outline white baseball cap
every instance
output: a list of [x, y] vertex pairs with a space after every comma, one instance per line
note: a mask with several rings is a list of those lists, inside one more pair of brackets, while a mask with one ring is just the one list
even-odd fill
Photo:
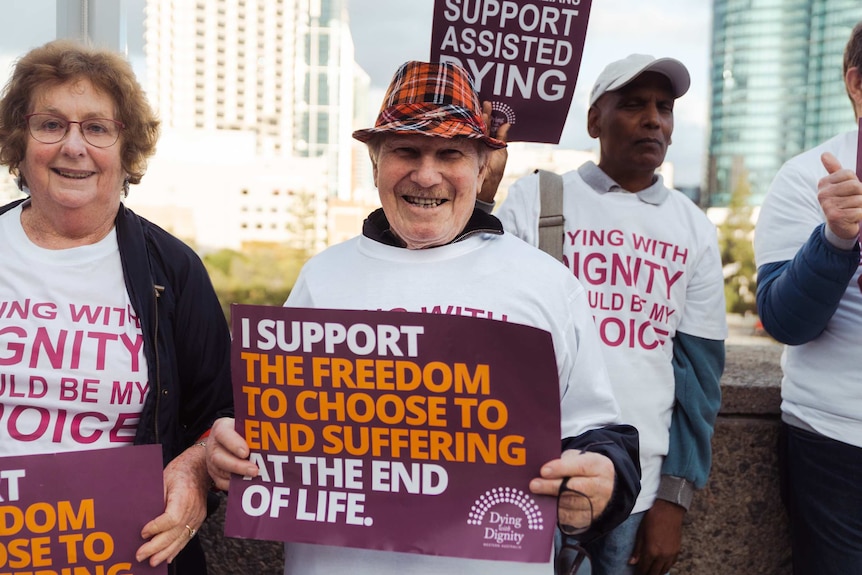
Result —
[[687, 92], [690, 86], [690, 76], [687, 69], [680, 61], [672, 58], [655, 58], [651, 55], [637, 54], [631, 54], [625, 58], [608, 64], [598, 77], [590, 93], [589, 107], [593, 105], [604, 93], [617, 90], [623, 87], [645, 72], [656, 72], [665, 76], [670, 80], [675, 98], [679, 98]]

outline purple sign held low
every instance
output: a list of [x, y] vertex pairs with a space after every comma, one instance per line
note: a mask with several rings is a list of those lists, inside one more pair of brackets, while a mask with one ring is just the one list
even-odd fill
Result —
[[166, 564], [155, 568], [135, 560], [135, 552], [144, 543], [141, 532], [145, 524], [163, 513], [164, 503], [161, 447], [157, 445], [140, 446], [39, 455], [3, 457], [0, 475], [0, 572], [29, 573], [44, 575], [65, 575], [73, 573], [97, 573], [107, 575], [126, 575], [167, 574]]
[[[545, 563], [550, 557], [555, 519], [555, 498], [533, 495], [527, 487], [545, 462], [560, 456], [559, 383], [550, 333], [531, 327], [478, 318], [402, 312], [344, 311], [234, 305], [232, 362], [237, 430], [246, 438], [261, 475], [254, 479], [232, 477], [225, 526], [227, 536], [313, 543], [472, 558]], [[421, 520], [405, 521], [405, 510]]]
[[493, 109], [490, 128], [493, 136], [499, 126], [506, 122], [511, 125], [508, 135], [509, 141], [559, 143], [574, 92], [580, 67], [592, 0], [435, 0], [431, 45], [431, 61], [453, 61], [469, 72], [482, 101], [490, 101]]
[[862, 181], [862, 117], [858, 121], [857, 151], [856, 172], [858, 178]]

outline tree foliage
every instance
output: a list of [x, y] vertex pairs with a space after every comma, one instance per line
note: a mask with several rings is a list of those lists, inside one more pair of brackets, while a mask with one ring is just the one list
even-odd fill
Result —
[[282, 306], [295, 283], [301, 268], [311, 255], [322, 247], [317, 245], [318, 241], [315, 225], [319, 205], [310, 191], [302, 189], [289, 192], [288, 197], [289, 216], [284, 220], [291, 234], [289, 243], [245, 242], [241, 251], [223, 249], [206, 254], [202, 258], [210, 276], [226, 318], [230, 321], [230, 305], [234, 303], [242, 304]]
[[279, 306], [283, 304], [292, 289], [301, 268], [309, 256], [307, 251], [275, 244], [254, 244], [244, 246], [242, 253], [228, 248], [204, 255], [202, 259], [208, 271], [226, 318], [230, 320], [230, 304], [234, 303]]
[[751, 192], [747, 177], [742, 176], [731, 194], [726, 218], [718, 227], [720, 252], [724, 275], [724, 284], [727, 312], [744, 314], [756, 312], [756, 269], [753, 246], [754, 225], [752, 221], [753, 208], [749, 204]]

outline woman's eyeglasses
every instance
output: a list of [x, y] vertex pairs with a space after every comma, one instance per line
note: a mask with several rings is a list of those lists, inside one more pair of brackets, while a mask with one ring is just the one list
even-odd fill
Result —
[[46, 144], [53, 144], [59, 142], [65, 138], [73, 124], [78, 124], [85, 141], [94, 147], [105, 148], [112, 146], [117, 141], [124, 124], [115, 120], [104, 118], [94, 118], [81, 121], [71, 121], [52, 114], [37, 113], [24, 116], [31, 136], [39, 142]]

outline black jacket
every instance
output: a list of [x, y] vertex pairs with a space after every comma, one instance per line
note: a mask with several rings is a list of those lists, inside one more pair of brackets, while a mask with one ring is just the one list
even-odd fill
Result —
[[[145, 400], [134, 444], [161, 444], [164, 466], [201, 437], [218, 417], [234, 415], [230, 375], [230, 334], [222, 311], [204, 266], [194, 251], [175, 237], [121, 205], [115, 221], [125, 283], [133, 306], [140, 319], [148, 368], [149, 392]], [[170, 573], [180, 575], [197, 575], [206, 573], [202, 549], [196, 536], [170, 567]], [[19, 200], [0, 208], [0, 215], [24, 201]]]

